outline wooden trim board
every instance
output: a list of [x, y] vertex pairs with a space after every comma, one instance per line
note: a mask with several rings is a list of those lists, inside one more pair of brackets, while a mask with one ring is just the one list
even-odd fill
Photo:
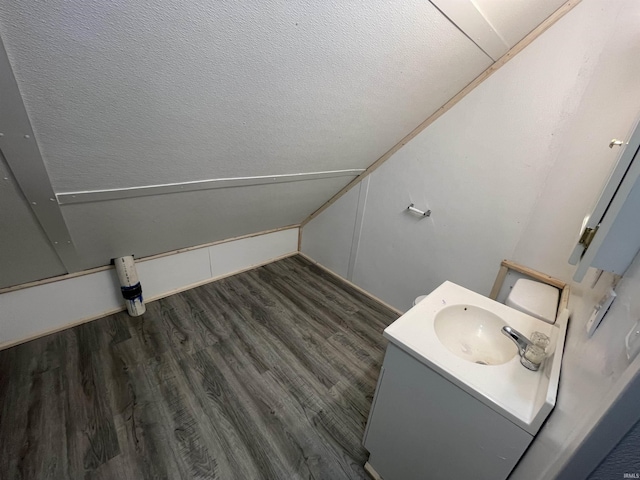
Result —
[[566, 309], [568, 310], [569, 299], [570, 295], [570, 289], [569, 285], [567, 285], [562, 289], [561, 296], [559, 303], [558, 312], [561, 312]]
[[533, 279], [552, 286], [561, 290], [561, 294], [556, 315], [556, 319], [568, 306], [570, 294], [570, 287], [567, 283], [548, 275], [538, 271], [506, 259], [501, 262], [501, 266], [489, 296], [492, 300], [496, 300], [502, 287], [507, 274], [509, 270], [513, 270], [523, 274]]
[[501, 262], [501, 266], [521, 273], [541, 282], [548, 284], [555, 287], [559, 289], [563, 289], [567, 284], [561, 280], [558, 279], [538, 271], [506, 259]]
[[509, 268], [502, 264], [496, 277], [494, 284], [490, 293], [489, 298], [493, 300], [496, 300], [498, 296], [505, 279], [508, 272]]
[[[144, 262], [172, 255], [217, 245], [243, 239], [296, 228], [299, 228], [299, 224], [296, 224], [244, 235], [239, 236], [217, 241], [185, 248], [174, 250], [136, 259], [136, 262]], [[0, 288], [0, 294], [7, 293], [32, 287], [60, 281], [113, 269], [113, 265], [106, 265], [81, 271], [48, 278], [8, 287]]]
[[365, 472], [369, 475], [372, 480], [383, 480], [383, 479], [375, 470], [368, 461], [364, 464], [364, 468]]
[[470, 83], [448, 101], [372, 164], [363, 172], [343, 188], [318, 209], [301, 222], [300, 227], [302, 228], [340, 198], [351, 189], [374, 171], [405, 145], [454, 106], [468, 94], [514, 57], [578, 4], [582, 0], [569, 0], [527, 35], [506, 53], [491, 65]]
[[261, 176], [224, 178], [201, 180], [176, 183], [98, 190], [57, 193], [56, 197], [59, 205], [64, 205], [134, 198], [146, 196], [180, 193], [235, 187], [265, 185], [332, 178], [346, 176], [355, 177], [361, 173], [364, 169], [348, 169], [346, 170], [338, 170], [290, 174], [280, 174]]

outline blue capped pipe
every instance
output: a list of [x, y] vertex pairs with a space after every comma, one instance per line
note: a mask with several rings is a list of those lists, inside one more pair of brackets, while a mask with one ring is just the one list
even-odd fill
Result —
[[142, 288], [137, 273], [133, 256], [119, 257], [114, 259], [114, 263], [120, 284], [122, 295], [125, 301], [127, 310], [130, 316], [141, 316], [146, 310], [142, 294]]

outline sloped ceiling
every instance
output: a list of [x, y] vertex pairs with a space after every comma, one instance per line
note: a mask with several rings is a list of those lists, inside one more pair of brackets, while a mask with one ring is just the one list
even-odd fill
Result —
[[[211, 179], [318, 172], [366, 168], [491, 64], [493, 60], [432, 4], [423, 0], [356, 2], [329, 1], [312, 3], [271, 0], [262, 2], [158, 1], [89, 2], [85, 0], [49, 1], [14, 0], [0, 3], [0, 32], [55, 193], [151, 186]], [[165, 195], [160, 201], [129, 199], [61, 206], [83, 268], [106, 264], [111, 257], [132, 253], [141, 256], [271, 228], [299, 223], [352, 179], [319, 177], [298, 183], [230, 188], [208, 192]], [[519, 40], [561, 4], [558, 0], [503, 1], [496, 17], [509, 44]]]
[[[214, 178], [291, 173], [365, 167], [492, 62], [427, 1], [346, 4], [340, 1], [294, 6], [288, 1], [246, 2], [109, 2], [61, 1], [56, 9], [52, 2], [4, 1], [2, 35], [56, 191], [127, 187]], [[440, 87], [428, 96], [424, 91], [430, 84]]]

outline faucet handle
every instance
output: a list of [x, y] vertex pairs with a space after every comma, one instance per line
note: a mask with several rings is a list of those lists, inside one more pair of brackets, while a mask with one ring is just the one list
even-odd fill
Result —
[[550, 342], [550, 338], [546, 334], [536, 331], [534, 331], [531, 335], [530, 339], [533, 344], [541, 348], [545, 351], [548, 346], [549, 346]]

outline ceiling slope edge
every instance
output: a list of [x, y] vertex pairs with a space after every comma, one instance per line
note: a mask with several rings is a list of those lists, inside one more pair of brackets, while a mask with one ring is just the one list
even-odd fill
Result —
[[339, 170], [290, 174], [282, 174], [246, 177], [220, 178], [156, 185], [108, 189], [56, 193], [58, 204], [63, 205], [140, 197], [145, 196], [192, 192], [193, 191], [275, 184], [340, 177], [355, 177], [364, 171], [364, 169]]
[[0, 109], [3, 113], [0, 117], [0, 149], [17, 183], [34, 215], [66, 270], [71, 273], [80, 269], [77, 253], [60, 208], [56, 200], [48, 172], [43, 160], [17, 83], [3, 43], [0, 37], [0, 87], [3, 93], [0, 97]]
[[509, 46], [499, 33], [485, 17], [472, 0], [462, 1], [440, 0], [429, 0], [433, 5], [454, 24], [473, 42], [495, 62], [509, 50]]
[[582, 0], [570, 0], [566, 2], [551, 15], [485, 70], [470, 83], [438, 109], [412, 131], [402, 139], [326, 202], [300, 223], [302, 228], [359, 183], [366, 177], [372, 173], [405, 145], [434, 122], [493, 74], [523, 50], [537, 38], [576, 6]]

